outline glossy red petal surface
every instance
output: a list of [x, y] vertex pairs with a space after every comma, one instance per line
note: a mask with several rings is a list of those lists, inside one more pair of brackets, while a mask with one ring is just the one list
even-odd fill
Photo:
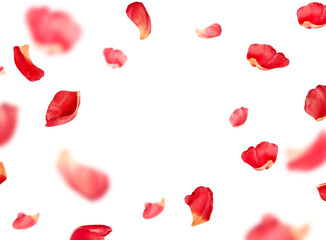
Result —
[[316, 2], [312, 2], [305, 6], [304, 6], [297, 10], [297, 16], [299, 24], [308, 29], [315, 28], [319, 28], [325, 26], [326, 22], [326, 8], [323, 4]]
[[105, 236], [107, 236], [111, 231], [112, 233], [112, 228], [108, 226], [102, 225], [84, 225], [86, 226], [81, 226], [76, 229], [75, 229], [70, 238], [70, 240], [105, 240]]
[[142, 40], [146, 38], [150, 35], [151, 31], [151, 20], [149, 15], [144, 5], [140, 2], [136, 2], [129, 4], [126, 10], [127, 15], [132, 22], [138, 27], [140, 34], [140, 39]]
[[304, 110], [311, 116], [316, 120], [319, 121], [323, 120], [326, 116], [326, 86], [318, 85], [316, 88], [309, 91], [306, 97]]

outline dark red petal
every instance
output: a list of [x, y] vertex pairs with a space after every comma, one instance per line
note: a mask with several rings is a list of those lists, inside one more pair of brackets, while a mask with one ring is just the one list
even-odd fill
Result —
[[243, 107], [240, 108], [235, 110], [230, 117], [230, 119], [229, 120], [233, 127], [237, 127], [242, 125], [246, 122], [248, 114], [248, 109]]
[[306, 97], [305, 104], [305, 108], [304, 108], [306, 112], [307, 113], [312, 116], [315, 120], [319, 121], [323, 120], [326, 116], [326, 86], [324, 86], [318, 85], [316, 88], [309, 91]]
[[47, 110], [46, 117], [46, 125], [47, 127], [51, 127], [61, 125], [71, 121], [72, 120], [76, 117], [80, 103], [80, 92], [78, 91], [59, 91], [54, 97], [49, 106]]
[[198, 29], [196, 29], [196, 34], [201, 38], [213, 38], [221, 35], [222, 29], [220, 25], [216, 23], [215, 23], [202, 30]]
[[105, 59], [109, 66], [110, 66], [113, 68], [119, 68], [123, 66], [127, 60], [127, 58], [121, 50], [115, 50], [112, 48], [105, 48], [103, 51], [103, 52]]
[[18, 69], [28, 80], [32, 82], [40, 80], [44, 75], [44, 71], [34, 65], [30, 58], [29, 49], [29, 45], [25, 45], [20, 47], [16, 46], [14, 48], [14, 58], [15, 64]]
[[26, 215], [23, 213], [18, 213], [18, 215], [16, 219], [13, 223], [13, 228], [18, 229], [25, 229], [29, 228], [33, 226], [37, 223], [40, 214], [38, 213], [35, 215]]
[[315, 28], [319, 28], [325, 26], [326, 22], [326, 15], [325, 11], [326, 9], [324, 5], [320, 3], [316, 2], [314, 2], [304, 6], [297, 10], [297, 16], [299, 24], [308, 29]]
[[70, 187], [80, 194], [86, 198], [90, 200], [96, 200], [102, 197], [107, 191], [109, 187], [109, 179], [107, 175], [101, 171], [92, 168], [75, 162], [71, 158], [67, 151], [63, 151], [60, 156], [58, 162], [58, 167], [59, 171], [66, 182]]
[[6, 182], [7, 177], [5, 168], [3, 162], [0, 162], [0, 184], [2, 184], [5, 180]]
[[111, 231], [112, 233], [112, 228], [108, 226], [102, 225], [84, 225], [86, 226], [81, 226], [76, 229], [75, 229], [70, 238], [70, 240], [105, 240], [105, 236], [107, 236]]
[[159, 215], [163, 210], [165, 206], [165, 199], [163, 198], [160, 202], [156, 203], [146, 203], [145, 205], [145, 209], [143, 213], [143, 218], [146, 219], [150, 219], [155, 217]]
[[322, 200], [326, 201], [326, 183], [324, 183], [319, 185], [318, 184], [317, 188], [320, 196]]
[[135, 2], [130, 4], [129, 4], [126, 10], [127, 15], [131, 21], [133, 21], [136, 26], [138, 27], [140, 34], [140, 39], [142, 40], [146, 38], [150, 35], [151, 31], [151, 20], [149, 15], [146, 9], [142, 3], [140, 2]]
[[267, 142], [262, 142], [256, 146], [256, 148], [252, 147], [252, 146], [248, 148], [248, 150], [243, 152], [241, 157], [243, 161], [251, 166], [256, 170], [261, 170], [268, 169], [275, 163], [277, 156], [278, 148], [275, 144]]
[[210, 220], [210, 218], [213, 208], [213, 193], [209, 188], [203, 187], [199, 187], [195, 189], [195, 190], [191, 195], [187, 195], [185, 198], [185, 202], [190, 208], [192, 213], [193, 219], [192, 226], [195, 226], [206, 222]]
[[46, 7], [34, 7], [29, 9], [26, 15], [26, 19], [32, 35], [34, 41], [43, 47], [45, 47], [50, 54], [60, 52], [66, 52], [70, 50], [80, 37], [81, 33], [81, 30], [78, 24], [76, 24], [69, 14], [63, 11], [51, 11]]
[[12, 137], [15, 131], [17, 123], [18, 108], [16, 106], [10, 105], [6, 103], [3, 103], [0, 107], [0, 146], [2, 146], [6, 144]]
[[285, 57], [283, 53], [277, 53], [275, 49], [272, 46], [264, 44], [251, 44], [248, 50], [247, 57], [247, 58], [250, 63], [253, 67], [256, 67], [261, 70], [270, 70], [276, 68], [281, 68], [285, 67], [289, 65], [289, 60]]

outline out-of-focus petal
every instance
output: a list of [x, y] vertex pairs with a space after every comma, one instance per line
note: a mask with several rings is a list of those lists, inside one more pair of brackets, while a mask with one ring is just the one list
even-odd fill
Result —
[[40, 214], [38, 213], [35, 215], [26, 215], [23, 213], [18, 213], [18, 215], [16, 219], [13, 223], [13, 228], [18, 229], [25, 229], [29, 228], [33, 226], [37, 223]]
[[238, 127], [242, 125], [246, 122], [248, 114], [248, 109], [243, 107], [240, 108], [235, 110], [230, 117], [229, 120], [233, 127]]
[[213, 38], [221, 35], [222, 29], [220, 25], [216, 23], [213, 24], [204, 29], [196, 29], [196, 34], [201, 38]]
[[50, 104], [49, 104], [46, 115], [46, 125], [47, 127], [51, 127], [61, 125], [71, 121], [72, 120], [76, 117], [80, 103], [80, 92], [78, 91], [59, 91], [54, 97]]
[[0, 76], [5, 75], [4, 67], [2, 66], [0, 66]]
[[2, 146], [6, 144], [12, 137], [15, 131], [17, 123], [18, 115], [18, 109], [16, 106], [7, 104], [8, 103], [4, 103], [0, 105], [0, 146]]
[[304, 6], [297, 10], [297, 16], [299, 24], [308, 29], [315, 28], [319, 28], [325, 26], [326, 22], [326, 15], [325, 10], [326, 12], [326, 8], [323, 4], [316, 2], [312, 2], [314, 3], [309, 3], [308, 5]]
[[308, 93], [306, 97], [305, 103], [305, 107], [304, 108], [306, 112], [307, 113], [312, 116], [315, 120], [319, 121], [323, 120], [326, 116], [326, 86], [318, 85], [315, 89], [311, 89]]
[[44, 75], [44, 71], [41, 69], [35, 66], [31, 60], [29, 50], [29, 45], [25, 44], [24, 46], [19, 46], [21, 47], [15, 46], [14, 49], [14, 60], [15, 64], [18, 69], [28, 80], [32, 82], [40, 80]]
[[151, 31], [151, 20], [149, 15], [144, 5], [140, 2], [136, 2], [129, 4], [126, 10], [127, 15], [132, 22], [138, 27], [140, 34], [140, 39], [142, 40], [146, 38], [150, 35]]
[[109, 179], [107, 175], [103, 172], [87, 166], [78, 163], [71, 159], [70, 155], [67, 151], [63, 151], [60, 156], [57, 163], [59, 171], [62, 176], [68, 185], [77, 192], [86, 198], [90, 200], [96, 200], [102, 197], [107, 191], [109, 187]]
[[326, 201], [326, 183], [324, 183], [319, 185], [318, 184], [317, 188], [320, 196], [322, 200]]
[[5, 180], [6, 182], [7, 176], [6, 172], [3, 162], [0, 162], [0, 184], [2, 184]]
[[150, 219], [155, 217], [159, 215], [163, 210], [165, 206], [165, 199], [163, 198], [160, 202], [154, 203], [146, 203], [145, 205], [145, 209], [143, 213], [143, 218], [146, 219]]
[[213, 192], [208, 188], [204, 187], [200, 187], [196, 188], [194, 192], [190, 195], [185, 196], [185, 202], [190, 208], [192, 213], [193, 219], [192, 226], [195, 226], [206, 222], [210, 220], [210, 218], [213, 208]]
[[107, 236], [111, 231], [112, 233], [112, 228], [108, 226], [102, 225], [84, 225], [86, 226], [81, 226], [76, 229], [75, 229], [70, 238], [70, 240], [105, 240], [105, 236]]
[[283, 53], [277, 53], [275, 49], [271, 46], [266, 44], [251, 44], [248, 50], [247, 57], [247, 58], [250, 64], [254, 67], [256, 67], [261, 70], [269, 70], [277, 68], [281, 68], [285, 67], [289, 65], [289, 59], [286, 58]]
[[123, 66], [127, 60], [127, 58], [125, 54], [120, 50], [115, 50], [112, 48], [105, 48], [103, 51], [104, 56], [107, 63], [107, 64], [113, 68], [119, 68]]
[[66, 52], [70, 50], [80, 37], [81, 33], [81, 30], [79, 26], [69, 15], [69, 14], [63, 11], [51, 11], [46, 7], [31, 7], [27, 12], [26, 17], [27, 23], [30, 29], [33, 38], [35, 42], [45, 49], [50, 54], [62, 52]]

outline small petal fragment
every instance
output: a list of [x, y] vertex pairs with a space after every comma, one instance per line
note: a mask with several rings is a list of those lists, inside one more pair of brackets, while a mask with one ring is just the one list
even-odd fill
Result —
[[217, 37], [221, 35], [222, 29], [220, 25], [216, 23], [215, 23], [202, 30], [198, 29], [196, 29], [196, 34], [201, 38], [212, 38]]
[[326, 183], [324, 183], [319, 185], [318, 184], [317, 188], [320, 196], [322, 200], [326, 201]]
[[112, 48], [105, 48], [103, 51], [104, 56], [107, 63], [107, 64], [113, 68], [119, 68], [123, 66], [127, 60], [127, 58], [125, 54], [120, 50], [115, 50]]
[[78, 24], [76, 24], [69, 14], [63, 11], [51, 11], [46, 7], [33, 7], [28, 10], [26, 16], [26, 20], [31, 32], [31, 34], [35, 42], [41, 46], [46, 50], [48, 54], [51, 54], [69, 51], [81, 36], [81, 30]]
[[59, 91], [54, 97], [49, 106], [47, 110], [46, 117], [46, 125], [47, 127], [51, 127], [61, 125], [71, 121], [72, 120], [76, 117], [80, 103], [80, 92], [78, 91]]
[[75, 229], [70, 238], [70, 240], [105, 240], [105, 236], [107, 236], [111, 231], [112, 233], [112, 228], [108, 226], [102, 225], [84, 225], [86, 226], [81, 226], [76, 229]]
[[6, 103], [4, 103], [0, 105], [0, 146], [2, 146], [6, 144], [12, 137], [15, 131], [17, 123], [18, 113], [18, 109], [16, 106], [10, 105]]
[[96, 200], [102, 197], [107, 191], [109, 187], [109, 179], [107, 175], [101, 171], [92, 168], [78, 163], [72, 160], [68, 152], [67, 151], [63, 151], [60, 156], [57, 163], [58, 169], [60, 173], [68, 185], [73, 189], [84, 197], [90, 200]]
[[14, 58], [15, 64], [18, 69], [28, 80], [32, 82], [40, 80], [44, 75], [44, 71], [41, 69], [35, 66], [31, 60], [29, 50], [29, 45], [25, 44], [24, 46], [19, 46], [21, 47], [15, 46], [14, 49]]
[[2, 184], [5, 180], [6, 182], [7, 177], [5, 168], [3, 162], [0, 162], [0, 184]]
[[269, 70], [277, 68], [281, 68], [285, 67], [289, 65], [289, 59], [286, 58], [283, 53], [277, 53], [275, 49], [271, 46], [266, 44], [251, 44], [248, 50], [247, 57], [247, 58], [250, 64], [254, 67], [256, 67], [261, 70]]
[[243, 107], [240, 108], [235, 110], [230, 117], [230, 119], [229, 120], [233, 127], [238, 127], [242, 125], [246, 122], [248, 114], [248, 109]]
[[155, 217], [159, 215], [163, 210], [165, 206], [165, 199], [163, 198], [160, 202], [156, 203], [146, 203], [145, 205], [145, 209], [143, 213], [143, 218], [146, 219], [150, 219]]
[[149, 15], [144, 5], [140, 2], [136, 2], [129, 4], [126, 10], [127, 15], [132, 22], [138, 27], [140, 34], [140, 39], [142, 40], [146, 38], [150, 35], [151, 31], [151, 20]]
[[195, 226], [206, 222], [210, 220], [210, 218], [213, 208], [213, 192], [208, 188], [204, 187], [200, 187], [196, 188], [194, 192], [190, 195], [185, 196], [185, 202], [190, 208], [192, 213], [193, 219], [192, 226]]
[[18, 213], [18, 215], [16, 219], [13, 223], [13, 228], [18, 229], [25, 229], [29, 228], [33, 226], [37, 223], [40, 214], [38, 213], [35, 215], [26, 215], [23, 213]]
[[4, 75], [5, 74], [4, 67], [2, 66], [0, 66], [0, 76]]
[[252, 146], [248, 148], [248, 150], [243, 152], [241, 156], [242, 160], [246, 163], [253, 167], [256, 170], [261, 171], [259, 170], [269, 169], [275, 162], [277, 157], [278, 149], [277, 145], [267, 142], [262, 142], [256, 146], [256, 148], [252, 147]]
[[326, 7], [322, 4], [317, 2], [313, 2], [309, 4], [305, 6], [304, 6], [297, 10], [297, 16], [299, 24], [308, 29], [314, 28], [315, 29], [322, 27], [326, 25], [326, 15], [325, 10], [326, 12]]
[[326, 86], [318, 85], [316, 88], [309, 91], [306, 97], [305, 103], [305, 107], [304, 108], [306, 112], [307, 113], [313, 117], [316, 121], [320, 121], [324, 119], [326, 116]]

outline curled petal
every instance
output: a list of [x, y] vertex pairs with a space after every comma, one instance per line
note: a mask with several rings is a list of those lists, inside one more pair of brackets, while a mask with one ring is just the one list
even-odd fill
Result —
[[80, 28], [69, 15], [69, 14], [63, 11], [51, 11], [46, 7], [31, 7], [27, 12], [26, 16], [26, 20], [30, 30], [32, 36], [35, 42], [44, 48], [50, 54], [61, 52], [66, 52], [70, 50], [80, 37], [81, 33], [81, 29]]
[[47, 127], [51, 127], [61, 125], [71, 121], [72, 120], [76, 117], [80, 103], [80, 92], [78, 91], [59, 91], [54, 97], [50, 104], [49, 104], [46, 115], [46, 125]]
[[6, 182], [7, 177], [5, 168], [3, 162], [0, 162], [0, 184], [2, 184], [5, 180]]
[[15, 106], [7, 104], [8, 103], [4, 103], [0, 105], [0, 146], [2, 146], [6, 144], [12, 137], [15, 131], [17, 123], [18, 108]]
[[277, 53], [275, 49], [272, 46], [264, 44], [251, 44], [248, 50], [247, 57], [247, 58], [250, 64], [254, 67], [256, 67], [261, 70], [270, 70], [276, 68], [281, 68], [285, 67], [289, 65], [289, 59], [286, 58], [283, 53]]
[[63, 151], [60, 156], [57, 163], [59, 172], [62, 176], [68, 185], [77, 192], [86, 198], [90, 200], [96, 200], [102, 197], [107, 191], [109, 187], [109, 179], [107, 175], [101, 171], [92, 168], [78, 163], [72, 160], [68, 152], [67, 151]]
[[115, 50], [112, 48], [105, 48], [103, 51], [104, 56], [107, 63], [107, 64], [113, 68], [119, 68], [123, 66], [127, 60], [127, 58], [125, 54], [120, 50]]
[[195, 190], [191, 195], [187, 195], [185, 198], [185, 202], [190, 208], [192, 213], [193, 219], [192, 226], [195, 226], [206, 222], [210, 220], [210, 218], [213, 208], [213, 193], [209, 188], [203, 187], [199, 187], [195, 189]]
[[213, 38], [221, 35], [222, 29], [220, 25], [216, 23], [215, 23], [202, 30], [198, 29], [196, 29], [196, 34], [201, 38]]
[[40, 80], [44, 75], [44, 71], [34, 65], [30, 58], [29, 47], [30, 46], [26, 44], [23, 46], [19, 46], [21, 47], [15, 46], [14, 49], [14, 58], [15, 64], [18, 69], [28, 80], [32, 82]]
[[256, 146], [256, 148], [252, 147], [252, 146], [248, 148], [248, 150], [243, 152], [241, 156], [241, 157], [243, 161], [251, 166], [256, 170], [260, 170], [269, 169], [275, 162], [277, 157], [278, 149], [277, 145], [267, 142], [262, 142]]
[[129, 4], [126, 10], [127, 15], [132, 22], [138, 27], [140, 34], [140, 39], [142, 40], [146, 38], [150, 35], [151, 31], [151, 20], [149, 15], [144, 5], [140, 2], [136, 2]]
[[146, 219], [150, 219], [155, 217], [159, 215], [163, 210], [165, 206], [165, 199], [163, 198], [160, 202], [156, 203], [146, 203], [145, 205], [145, 209], [143, 213], [143, 218]]
[[13, 228], [18, 229], [25, 229], [29, 228], [33, 226], [37, 223], [40, 214], [38, 213], [35, 215], [26, 215], [23, 213], [18, 213], [18, 215], [16, 219], [13, 223]]
[[319, 121], [323, 120], [326, 116], [326, 86], [318, 85], [316, 88], [309, 91], [306, 97], [305, 103], [305, 107], [304, 108], [306, 112], [307, 113], [312, 116], [315, 120]]
[[319, 185], [318, 184], [317, 189], [322, 200], [326, 201], [326, 183], [324, 183]]
[[325, 10], [326, 12], [326, 8], [323, 4], [316, 2], [314, 2], [304, 6], [297, 10], [297, 16], [299, 24], [308, 29], [315, 28], [313, 29], [319, 28], [325, 26], [326, 22], [326, 15]]
[[230, 117], [230, 119], [229, 120], [233, 127], [237, 127], [242, 125], [246, 122], [248, 114], [248, 109], [243, 107], [240, 108], [235, 110]]
[[70, 238], [70, 240], [105, 240], [105, 236], [107, 236], [111, 231], [112, 233], [112, 228], [108, 226], [102, 225], [84, 225], [86, 226], [81, 226], [76, 229], [75, 229]]

